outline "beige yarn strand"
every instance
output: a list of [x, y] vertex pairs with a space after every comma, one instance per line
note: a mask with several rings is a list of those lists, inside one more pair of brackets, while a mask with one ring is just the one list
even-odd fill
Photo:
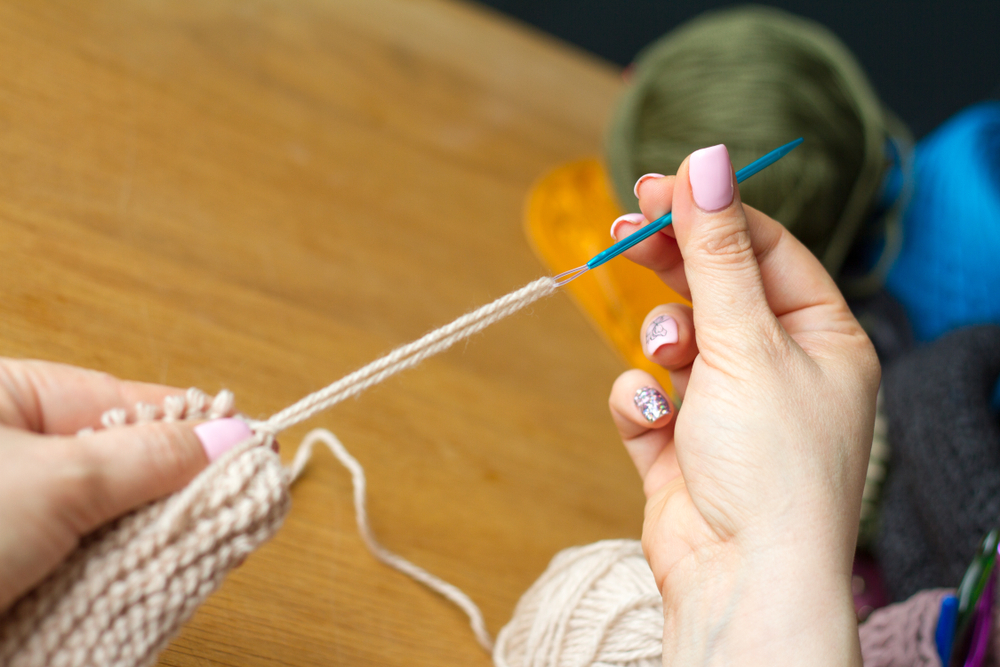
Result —
[[502, 297], [489, 304], [469, 313], [413, 342], [399, 348], [321, 390], [317, 391], [271, 417], [265, 422], [252, 423], [253, 429], [275, 434], [312, 416], [346, 399], [357, 395], [401, 371], [417, 365], [427, 358], [447, 349], [457, 342], [464, 339], [509, 316], [536, 301], [553, 293], [559, 287], [552, 277], [544, 277]]
[[[397, 348], [390, 353], [290, 406], [263, 422], [253, 423], [254, 430], [271, 436], [371, 387], [404, 370], [416, 366], [427, 358], [444, 351], [456, 343], [509, 316], [555, 291], [559, 286], [552, 277], [543, 277], [480, 308], [467, 314], [413, 342]], [[323, 442], [352, 475], [357, 526], [361, 537], [369, 551], [379, 560], [435, 591], [460, 608], [469, 618], [471, 627], [479, 643], [488, 653], [493, 647], [493, 640], [487, 629], [480, 609], [463, 591], [383, 547], [375, 538], [368, 520], [366, 506], [366, 480], [363, 468], [331, 431], [315, 428], [304, 439], [289, 470], [290, 482], [299, 477], [308, 461], [316, 442]]]
[[300, 476], [309, 460], [315, 443], [322, 442], [351, 474], [358, 531], [365, 545], [375, 558], [436, 592], [460, 608], [469, 618], [472, 630], [481, 646], [489, 653], [493, 648], [493, 640], [488, 631], [481, 611], [477, 605], [460, 589], [385, 548], [376, 540], [369, 523], [366, 508], [366, 478], [362, 466], [346, 449], [336, 436], [328, 430], [320, 428], [312, 431], [303, 440], [289, 469], [292, 482]]

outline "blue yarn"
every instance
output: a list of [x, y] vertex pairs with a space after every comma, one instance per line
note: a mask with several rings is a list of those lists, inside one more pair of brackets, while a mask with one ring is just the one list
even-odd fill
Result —
[[887, 277], [886, 287], [906, 307], [916, 339], [930, 341], [959, 326], [1000, 322], [1000, 102], [986, 102], [970, 107], [953, 117], [917, 145], [915, 155], [913, 197], [903, 218], [903, 243], [898, 257]]
[[955, 633], [958, 607], [958, 598], [954, 595], [947, 595], [942, 600], [935, 635], [936, 648], [943, 665], [947, 665], [950, 657]]

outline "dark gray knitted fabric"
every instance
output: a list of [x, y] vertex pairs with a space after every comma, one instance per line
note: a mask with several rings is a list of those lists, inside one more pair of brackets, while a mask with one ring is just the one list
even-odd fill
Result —
[[890, 471], [883, 491], [882, 522], [875, 549], [892, 600], [903, 600], [922, 589], [957, 586], [984, 533], [1000, 524], [1000, 421], [989, 403], [1000, 372], [1000, 327], [991, 325], [957, 329], [928, 346], [916, 349], [894, 362], [883, 378], [891, 451]]

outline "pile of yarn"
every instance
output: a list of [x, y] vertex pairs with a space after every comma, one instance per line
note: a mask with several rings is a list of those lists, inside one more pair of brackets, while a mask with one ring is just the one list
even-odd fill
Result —
[[[743, 189], [745, 200], [781, 220], [837, 273], [886, 172], [887, 117], [850, 54], [823, 28], [773, 9], [749, 8], [707, 15], [674, 32], [643, 54], [609, 137], [609, 163], [622, 200], [628, 202], [635, 177], [649, 171], [673, 172], [683, 157], [701, 146], [725, 141], [736, 162], [747, 161], [797, 135], [807, 137], [804, 148]], [[0, 660], [6, 664], [147, 665], [227, 572], [276, 531], [289, 507], [288, 486], [309, 457], [307, 447], [288, 473], [268, 446], [275, 433], [368, 388], [555, 291], [555, 282], [545, 277], [399, 349], [262, 422], [253, 422], [256, 436], [211, 466], [183, 492], [137, 511], [94, 535], [51, 577], [0, 617]], [[961, 323], [1000, 320], [1000, 262], [1000, 102], [973, 107], [923, 143], [918, 153], [916, 196], [905, 218], [906, 242], [888, 283], [909, 309], [919, 336], [926, 340]], [[647, 667], [662, 664], [663, 602], [638, 541], [610, 540], [562, 551], [521, 600], [492, 650], [497, 667], [560, 666]], [[905, 420], [890, 428], [890, 436], [931, 444], [927, 451], [939, 453], [953, 430], [968, 474], [988, 477], [978, 488], [989, 490], [982, 521], [996, 521], [997, 511], [1000, 425], [985, 401], [1000, 369], [1000, 328], [963, 331], [889, 376], [886, 395], [891, 421], [896, 403], [924, 411], [927, 421]], [[943, 590], [930, 590], [873, 613], [860, 628], [865, 665], [938, 665], [932, 631]], [[932, 577], [953, 577], [966, 532], [953, 538], [944, 505], [915, 505], [909, 494], [925, 473], [939, 473], [934, 457], [921, 452], [903, 460], [887, 491], [914, 519], [900, 525], [900, 535], [933, 552], [936, 537], [950, 536], [933, 573], [903, 568], [896, 591], [933, 585]], [[461, 591], [377, 546], [365, 519], [363, 471], [353, 462], [361, 534], [377, 557], [438, 591], [465, 610], [482, 645], [491, 644], [478, 609]], [[178, 414], [200, 415], [207, 401], [193, 392]], [[952, 421], [934, 421], [948, 400], [956, 404]], [[940, 383], [926, 383], [927, 369], [940, 373]], [[964, 508], [976, 499], [966, 495], [958, 504]]]
[[921, 589], [957, 583], [979, 538], [990, 528], [1000, 524], [1000, 326], [1000, 262], [995, 261], [1000, 252], [1000, 102], [984, 102], [961, 111], [920, 142], [915, 151], [911, 200], [902, 217], [903, 244], [886, 280], [886, 289], [902, 304], [915, 338], [925, 345], [883, 360], [890, 463], [878, 511], [879, 525], [874, 544], [891, 598], [899, 600]]

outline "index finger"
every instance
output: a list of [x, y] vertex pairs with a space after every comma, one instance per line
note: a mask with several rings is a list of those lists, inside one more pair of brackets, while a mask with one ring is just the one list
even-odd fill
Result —
[[42, 434], [71, 435], [86, 427], [99, 426], [101, 414], [112, 408], [119, 407], [131, 408], [137, 403], [161, 404], [167, 396], [184, 394], [184, 390], [160, 385], [120, 380], [106, 373], [46, 361], [0, 359], [0, 423]]

